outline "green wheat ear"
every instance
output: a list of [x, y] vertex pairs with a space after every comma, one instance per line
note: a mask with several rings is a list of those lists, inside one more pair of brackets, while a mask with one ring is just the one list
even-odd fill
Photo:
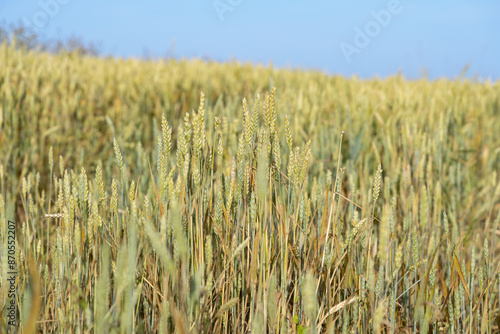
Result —
[[124, 177], [124, 167], [123, 158], [117, 141], [115, 137], [113, 140], [113, 146], [117, 162], [119, 168], [121, 173], [122, 177]]
[[374, 181], [373, 188], [373, 203], [376, 203], [380, 193], [381, 182], [382, 176], [382, 169], [381, 165], [378, 165], [377, 170]]
[[305, 312], [311, 323], [314, 329], [315, 328], [316, 320], [318, 309], [318, 302], [316, 294], [316, 280], [312, 272], [308, 271], [305, 278], [304, 289], [304, 306]]

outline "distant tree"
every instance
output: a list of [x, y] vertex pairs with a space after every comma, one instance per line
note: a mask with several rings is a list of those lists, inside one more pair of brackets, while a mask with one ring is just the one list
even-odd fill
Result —
[[85, 43], [80, 37], [72, 36], [66, 39], [48, 39], [43, 37], [21, 23], [13, 24], [8, 25], [4, 23], [0, 23], [0, 43], [7, 41], [8, 44], [15, 42], [16, 47], [23, 48], [30, 50], [37, 50], [54, 53], [69, 52], [76, 52], [81, 55], [91, 55], [96, 56], [100, 54], [97, 46], [93, 43]]

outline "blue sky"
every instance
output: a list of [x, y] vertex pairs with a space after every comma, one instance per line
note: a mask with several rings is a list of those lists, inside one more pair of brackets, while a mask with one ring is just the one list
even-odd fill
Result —
[[220, 61], [235, 60], [246, 62], [269, 64], [279, 67], [313, 69], [346, 76], [357, 75], [364, 78], [393, 75], [401, 71], [407, 78], [420, 78], [426, 73], [432, 79], [442, 77], [457, 78], [465, 66], [470, 64], [466, 77], [500, 80], [500, 0], [453, 1], [409, 0], [302, 1], [212, 0], [171, 1], [149, 0], [138, 1], [120, 0], [99, 1], [95, 0], [0, 0], [0, 19], [5, 23], [23, 21], [30, 24], [46, 37], [55, 38], [76, 35], [97, 43], [104, 54], [127, 57], [141, 57], [147, 54], [152, 57], [173, 56], [180, 58], [204, 57]]

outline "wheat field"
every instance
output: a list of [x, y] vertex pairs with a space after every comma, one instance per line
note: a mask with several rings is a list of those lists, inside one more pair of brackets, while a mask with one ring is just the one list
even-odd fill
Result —
[[4, 43], [0, 47], [0, 256], [2, 332], [14, 330], [27, 333], [500, 333], [500, 229], [500, 84], [467, 80], [407, 80], [401, 76], [367, 80], [326, 75], [319, 72], [278, 69], [247, 64], [178, 60], [129, 60], [83, 56], [73, 53], [53, 54], [29, 51]]

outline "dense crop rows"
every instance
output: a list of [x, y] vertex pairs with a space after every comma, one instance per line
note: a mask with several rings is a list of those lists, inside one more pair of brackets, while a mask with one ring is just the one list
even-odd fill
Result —
[[197, 61], [146, 61], [96, 58], [67, 54], [29, 53], [4, 43], [0, 48], [0, 256], [2, 328], [7, 328], [7, 220], [15, 221], [17, 228], [17, 316], [27, 331], [71, 333], [172, 332], [331, 332], [407, 332], [492, 333], [500, 331], [499, 220], [500, 88], [498, 83], [438, 80], [408, 81], [399, 76], [381, 80], [348, 79], [316, 73]]

